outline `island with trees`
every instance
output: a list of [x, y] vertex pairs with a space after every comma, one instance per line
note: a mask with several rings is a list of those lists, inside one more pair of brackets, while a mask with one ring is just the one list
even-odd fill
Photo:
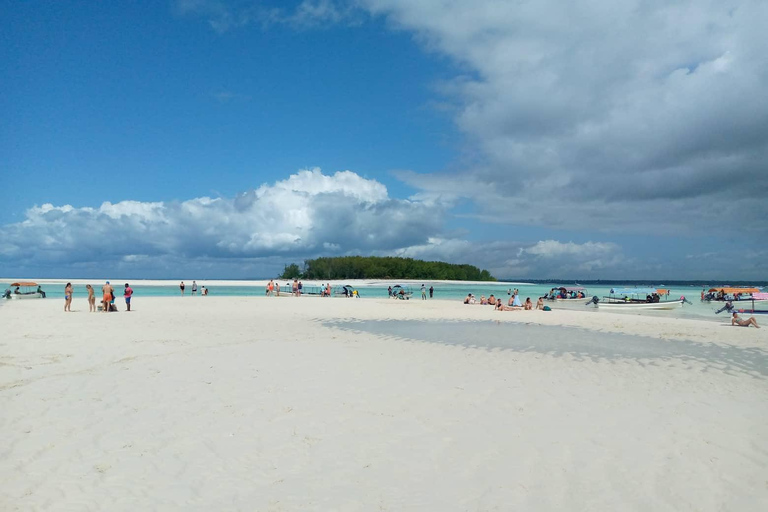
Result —
[[489, 272], [467, 264], [452, 264], [436, 261], [426, 261], [409, 258], [395, 257], [379, 257], [346, 256], [342, 257], [325, 257], [305, 260], [303, 269], [296, 263], [285, 265], [284, 271], [278, 279], [334, 280], [347, 279], [406, 279], [429, 280], [490, 281], [497, 281]]

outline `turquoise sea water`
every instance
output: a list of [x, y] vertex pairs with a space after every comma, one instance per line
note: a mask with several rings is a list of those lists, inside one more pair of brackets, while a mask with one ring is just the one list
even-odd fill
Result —
[[[510, 297], [509, 290], [517, 287], [522, 302], [529, 296], [533, 302], [552, 288], [554, 284], [520, 284], [512, 285], [505, 283], [468, 284], [464, 283], [435, 283], [425, 282], [426, 287], [434, 286], [434, 300], [462, 301], [469, 293], [473, 293], [478, 299], [483, 295], [501, 297], [505, 304]], [[656, 311], [630, 312], [634, 314], [652, 315], [676, 317], [725, 318], [724, 314], [715, 315], [714, 311], [721, 307], [723, 303], [708, 303], [700, 301], [701, 288], [697, 286], [670, 288], [670, 298], [678, 298], [683, 295], [694, 304], [667, 311]], [[131, 284], [134, 291], [134, 301], [140, 301], [142, 297], [178, 297], [180, 293], [177, 285], [154, 286]], [[264, 296], [265, 290], [260, 286], [209, 286], [210, 296], [229, 296], [233, 297]], [[564, 303], [548, 304], [554, 308], [562, 308], [593, 311], [594, 307], [585, 305], [592, 296], [602, 297], [607, 295], [612, 287], [625, 287], [618, 285], [610, 286], [587, 286], [587, 299]], [[387, 285], [367, 285], [357, 287], [361, 299], [380, 298], [388, 298]], [[43, 285], [49, 299], [64, 299], [64, 284], [58, 285]], [[77, 284], [75, 288], [74, 299], [79, 300], [88, 296], [84, 285]], [[319, 290], [319, 283], [305, 283], [304, 290], [308, 297]], [[410, 300], [415, 301], [421, 300], [420, 285], [410, 285], [413, 294]], [[199, 290], [196, 297], [191, 296], [191, 284], [187, 283], [185, 298], [196, 299], [201, 298]], [[114, 283], [117, 295], [122, 296], [122, 283]], [[282, 283], [283, 294], [290, 289], [290, 283]], [[5, 290], [11, 283], [0, 283], [0, 291]], [[101, 283], [94, 282], [93, 286], [99, 291]], [[334, 297], [334, 300], [343, 300], [343, 297]], [[204, 286], [205, 282], [199, 282], [198, 287]], [[332, 283], [334, 287], [344, 282]]]

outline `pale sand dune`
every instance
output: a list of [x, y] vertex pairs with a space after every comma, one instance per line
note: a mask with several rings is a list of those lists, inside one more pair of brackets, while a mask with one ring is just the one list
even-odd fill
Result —
[[[489, 308], [448, 302], [301, 298], [136, 298], [132, 313], [88, 313], [84, 298], [74, 303], [74, 313], [64, 313], [60, 301], [20, 301], [0, 306], [0, 411], [3, 456], [0, 460], [0, 510], [433, 510], [437, 511], [484, 510], [765, 510], [768, 505], [767, 329], [728, 328], [723, 320], [708, 322], [588, 312], [496, 312]], [[530, 336], [532, 349], [485, 347], [463, 323], [454, 327], [478, 348], [420, 341], [397, 335], [376, 335], [333, 322], [384, 320], [461, 320], [520, 324], [515, 331], [499, 330], [505, 336]], [[537, 336], [554, 334], [564, 339], [564, 350], [535, 350]], [[653, 353], [665, 342], [696, 354], [671, 356]], [[627, 356], [622, 350], [646, 342], [650, 348], [640, 356]], [[618, 353], [603, 357], [600, 351], [615, 343]], [[643, 335], [631, 339], [616, 333]]]

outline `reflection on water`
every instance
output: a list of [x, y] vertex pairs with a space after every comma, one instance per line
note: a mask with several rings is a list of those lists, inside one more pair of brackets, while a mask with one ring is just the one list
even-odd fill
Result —
[[612, 362], [630, 359], [642, 365], [668, 360], [696, 362], [704, 366], [705, 370], [715, 369], [730, 374], [744, 374], [763, 379], [768, 378], [768, 352], [763, 349], [716, 345], [687, 340], [665, 340], [640, 336], [602, 333], [569, 327], [559, 327], [491, 321], [365, 321], [323, 322], [326, 326], [349, 331], [427, 342], [484, 349], [495, 349], [545, 354], [556, 357], [568, 355], [579, 361], [587, 360]]

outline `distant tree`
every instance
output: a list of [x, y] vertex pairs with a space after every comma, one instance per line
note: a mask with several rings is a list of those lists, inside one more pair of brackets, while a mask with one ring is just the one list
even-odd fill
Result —
[[281, 279], [290, 279], [299, 278], [303, 276], [297, 264], [293, 263], [289, 265], [285, 265], [283, 273], [278, 277]]
[[304, 279], [332, 280], [345, 279], [404, 279], [493, 281], [497, 280], [486, 270], [481, 270], [474, 266], [465, 264], [461, 265], [450, 264], [443, 262], [429, 262], [410, 258], [346, 256], [331, 258], [327, 257], [305, 260], [304, 265], [304, 272], [300, 272], [296, 264], [286, 265], [282, 278], [292, 278], [298, 275]]

